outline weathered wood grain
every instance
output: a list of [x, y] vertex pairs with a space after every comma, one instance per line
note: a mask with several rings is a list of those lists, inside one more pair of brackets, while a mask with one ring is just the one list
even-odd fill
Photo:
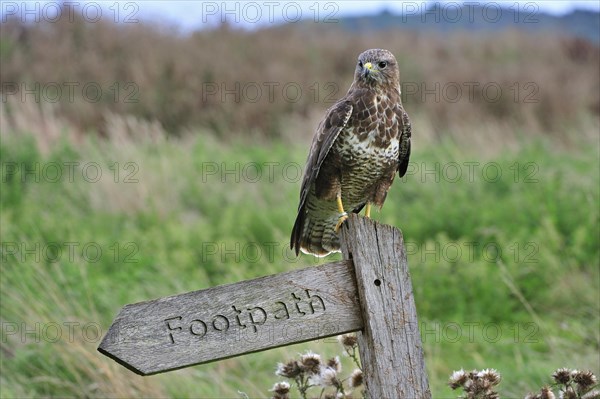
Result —
[[358, 335], [359, 350], [363, 369], [368, 397], [374, 399], [431, 398], [419, 331], [416, 310], [402, 234], [398, 229], [352, 214], [342, 228], [342, 250], [345, 259], [354, 261], [359, 299], [362, 309], [364, 328]]
[[348, 260], [241, 282], [125, 306], [118, 315], [97, 350], [139, 374], [148, 375], [295, 343], [327, 337], [361, 329], [363, 325], [358, 299], [353, 265]]

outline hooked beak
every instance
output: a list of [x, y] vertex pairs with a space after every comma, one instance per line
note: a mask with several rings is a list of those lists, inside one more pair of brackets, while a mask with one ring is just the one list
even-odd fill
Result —
[[373, 67], [372, 63], [370, 62], [368, 62], [364, 64], [363, 75], [363, 77], [366, 77], [370, 75], [372, 71]]

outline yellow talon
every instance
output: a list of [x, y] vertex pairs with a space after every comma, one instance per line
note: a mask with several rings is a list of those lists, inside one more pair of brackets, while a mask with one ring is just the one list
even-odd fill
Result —
[[365, 210], [365, 217], [370, 218], [371, 208], [371, 203], [369, 202], [367, 202]]
[[347, 213], [344, 212], [339, 218], [337, 223], [335, 227], [335, 232], [338, 233], [342, 225], [348, 218], [348, 217]]
[[349, 218], [347, 214], [344, 210], [342, 202], [341, 197], [339, 194], [336, 198], [337, 208], [338, 206], [338, 211], [340, 212], [340, 216], [337, 223], [335, 227], [335, 232], [337, 233], [345, 220]]

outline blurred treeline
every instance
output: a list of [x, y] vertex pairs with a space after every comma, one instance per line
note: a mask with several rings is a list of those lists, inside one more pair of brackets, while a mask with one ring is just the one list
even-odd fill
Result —
[[[332, 24], [297, 23], [248, 31], [225, 26], [182, 35], [172, 28], [145, 23], [117, 24], [105, 21], [94, 23], [63, 18], [54, 23], [24, 24], [14, 18], [1, 25], [0, 55], [2, 67], [1, 80], [8, 125], [17, 123], [17, 107], [35, 97], [30, 91], [40, 90], [40, 104], [48, 104], [79, 134], [95, 132], [105, 136], [107, 115], [130, 115], [143, 120], [159, 122], [169, 134], [179, 134], [186, 129], [206, 128], [223, 137], [252, 134], [270, 138], [294, 135], [290, 130], [290, 122], [320, 115], [331, 102], [343, 96], [351, 82], [356, 56], [366, 48], [385, 47], [394, 52], [400, 64], [405, 104], [411, 115], [420, 115], [426, 120], [434, 136], [443, 136], [447, 131], [460, 132], [464, 126], [501, 125], [524, 132], [568, 137], [584, 115], [596, 120], [600, 113], [599, 48], [590, 42], [546, 33], [535, 35], [514, 31], [490, 34], [459, 33], [445, 36], [401, 30], [366, 33], [351, 32]], [[100, 94], [91, 86], [86, 94], [83, 89], [90, 81], [102, 90]], [[314, 127], [310, 124], [305, 134], [310, 136]], [[75, 96], [67, 95], [71, 87]]]

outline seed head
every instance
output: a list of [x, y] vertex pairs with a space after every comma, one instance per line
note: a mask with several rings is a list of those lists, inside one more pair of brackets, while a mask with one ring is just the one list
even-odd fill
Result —
[[563, 384], [570, 382], [571, 378], [571, 370], [570, 370], [566, 368], [560, 368], [555, 371], [552, 375], [553, 378], [556, 383]]
[[362, 385], [364, 381], [363, 380], [363, 374], [362, 370], [358, 368], [354, 370], [350, 376], [350, 381], [349, 383], [351, 388], [356, 388]]
[[273, 399], [289, 399], [290, 384], [286, 382], [277, 382], [270, 391], [273, 392]]
[[590, 371], [580, 371], [574, 370], [571, 375], [574, 382], [578, 384], [583, 391], [584, 391], [592, 387], [597, 383], [597, 379], [595, 375]]
[[326, 366], [333, 369], [338, 373], [342, 371], [342, 366], [340, 360], [338, 356], [329, 359]]
[[448, 384], [452, 389], [456, 389], [459, 387], [463, 386], [466, 381], [467, 381], [468, 377], [467, 373], [462, 369], [458, 371], [454, 371], [449, 380]]
[[487, 381], [492, 385], [490, 386], [494, 386], [499, 384], [501, 380], [501, 375], [494, 369], [485, 369], [478, 373], [478, 376], [483, 379]]
[[350, 349], [355, 347], [357, 344], [357, 339], [356, 335], [352, 334], [344, 334], [340, 336], [338, 336], [338, 338], [339, 342], [345, 347]]
[[293, 379], [300, 375], [303, 371], [299, 363], [295, 360], [292, 360], [285, 364], [279, 362], [275, 373], [276, 375], [284, 377]]
[[301, 356], [301, 367], [309, 374], [313, 375], [317, 375], [320, 373], [321, 359], [320, 355], [313, 353], [309, 351], [305, 354]]
[[323, 367], [316, 381], [316, 385], [319, 385], [323, 387], [336, 386], [336, 387], [340, 384], [337, 378], [337, 373], [334, 369], [327, 367]]

